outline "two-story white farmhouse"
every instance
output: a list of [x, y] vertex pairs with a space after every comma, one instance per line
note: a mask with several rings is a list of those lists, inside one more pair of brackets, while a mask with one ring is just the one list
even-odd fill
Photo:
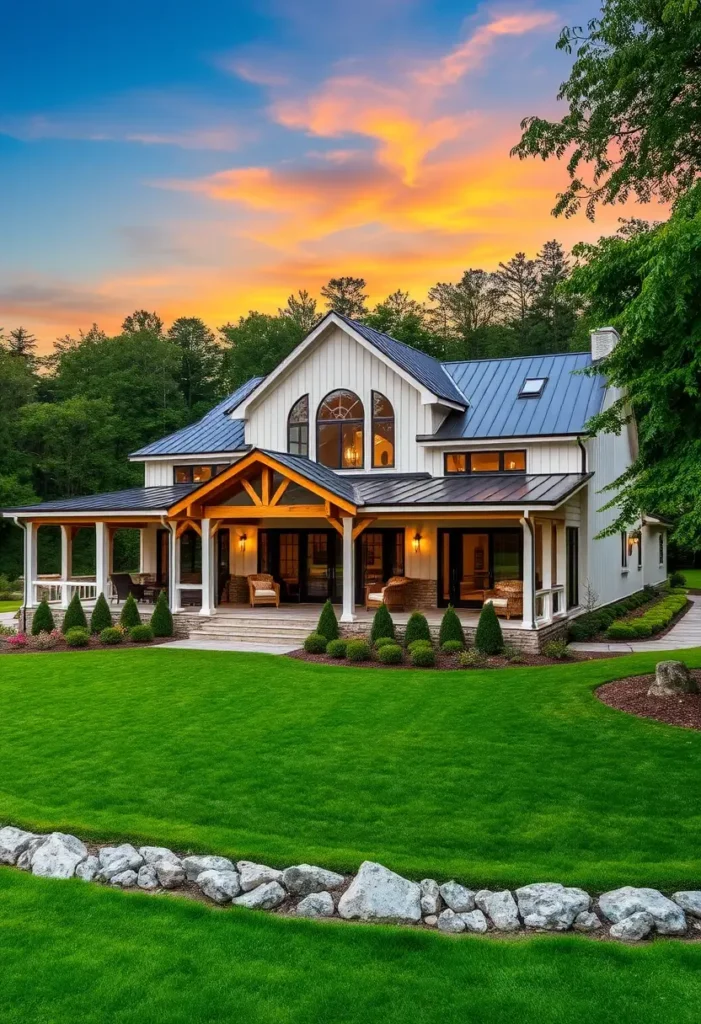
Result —
[[[393, 607], [437, 609], [453, 604], [468, 624], [486, 600], [493, 600], [515, 642], [535, 646], [568, 617], [579, 613], [592, 590], [603, 605], [666, 578], [666, 527], [647, 516], [621, 535], [596, 539], [614, 513], [598, 511], [607, 499], [600, 490], [621, 474], [635, 456], [635, 427], [616, 435], [587, 436], [586, 422], [617, 396], [601, 376], [579, 373], [608, 352], [618, 339], [611, 327], [593, 333], [591, 352], [444, 363], [332, 311], [268, 377], [252, 379], [197, 422], [132, 454], [131, 459], [145, 463], [144, 487], [6, 510], [25, 529], [25, 605], [32, 609], [45, 582], [37, 578], [37, 530], [46, 523], [62, 526], [62, 572], [51, 593], [65, 608], [75, 588], [89, 598], [101, 591], [111, 597], [111, 536], [120, 526], [141, 530], [141, 583], [167, 587], [172, 609], [186, 620], [225, 622], [235, 612], [268, 622], [275, 609], [249, 605], [249, 577], [260, 573], [272, 600], [313, 617], [313, 605], [329, 598], [339, 604], [342, 622], [363, 621], [391, 578], [397, 581]], [[71, 579], [71, 544], [75, 529], [90, 525], [96, 530], [96, 578], [91, 584]]]

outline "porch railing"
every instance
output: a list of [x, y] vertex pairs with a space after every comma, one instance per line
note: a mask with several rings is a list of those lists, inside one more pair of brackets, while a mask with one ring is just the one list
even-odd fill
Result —
[[95, 580], [83, 580], [39, 579], [32, 581], [32, 600], [34, 604], [38, 603], [45, 597], [51, 603], [60, 603], [66, 606], [77, 591], [81, 600], [95, 600], [97, 596], [97, 584]]
[[535, 616], [538, 623], [546, 623], [565, 614], [566, 610], [565, 605], [565, 590], [564, 583], [547, 588], [543, 588], [536, 591], [535, 596]]

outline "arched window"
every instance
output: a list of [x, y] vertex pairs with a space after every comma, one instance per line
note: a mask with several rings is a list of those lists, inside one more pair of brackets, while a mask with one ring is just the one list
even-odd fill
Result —
[[309, 451], [309, 395], [304, 395], [292, 406], [288, 418], [288, 438], [287, 449], [289, 453], [308, 457]]
[[393, 407], [387, 398], [377, 391], [372, 391], [372, 464], [374, 468], [392, 468], [395, 463], [394, 418]]
[[331, 468], [362, 468], [364, 464], [364, 409], [361, 401], [354, 393], [344, 390], [336, 390], [327, 395], [320, 405], [317, 414], [317, 462]]

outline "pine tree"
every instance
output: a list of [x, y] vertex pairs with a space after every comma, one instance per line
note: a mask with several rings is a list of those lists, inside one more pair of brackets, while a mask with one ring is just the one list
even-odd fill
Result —
[[121, 612], [120, 617], [120, 625], [128, 629], [134, 626], [141, 624], [141, 620], [137, 605], [135, 600], [133, 594], [129, 593]]
[[501, 627], [494, 608], [491, 602], [484, 605], [481, 612], [475, 638], [475, 646], [478, 650], [487, 655], [497, 655], [504, 649], [504, 642]]
[[462, 625], [458, 616], [455, 610], [452, 606], [448, 606], [442, 618], [439, 635], [439, 645], [442, 646], [445, 642], [452, 641], [458, 641], [465, 645], [465, 639]]
[[298, 325], [303, 334], [308, 334], [320, 318], [316, 308], [316, 300], [309, 295], [308, 291], [299, 289], [296, 296], [293, 294], [288, 297], [286, 307], [278, 311], [280, 316], [289, 318]]
[[405, 645], [408, 647], [414, 640], [424, 640], [431, 641], [431, 635], [428, 623], [426, 617], [418, 611], [414, 611], [410, 616], [407, 624], [405, 636]]
[[112, 616], [106, 599], [102, 591], [98, 597], [92, 612], [90, 620], [90, 632], [93, 634], [98, 634], [104, 629], [112, 627]]
[[347, 276], [343, 276], [338, 278], [334, 278], [321, 288], [321, 294], [326, 301], [327, 310], [332, 310], [348, 317], [357, 319], [363, 317], [367, 312], [366, 302], [367, 298], [365, 291], [366, 283], [364, 279]]
[[172, 614], [169, 608], [167, 598], [165, 591], [161, 591], [157, 600], [150, 622], [155, 637], [172, 637], [174, 632]]
[[32, 620], [32, 624], [31, 629], [32, 635], [37, 635], [41, 632], [50, 632], [55, 628], [53, 615], [46, 598], [44, 598], [37, 608]]
[[62, 627], [62, 631], [64, 635], [72, 628], [80, 628], [87, 629], [87, 620], [77, 591], [76, 591], [64, 616]]
[[384, 638], [395, 638], [395, 627], [390, 613], [386, 605], [383, 603], [378, 608], [374, 615], [370, 637], [373, 643], [379, 639]]
[[316, 632], [325, 637], [329, 641], [335, 640], [339, 638], [339, 628], [334, 608], [330, 600], [327, 600], [323, 607], [317, 626]]

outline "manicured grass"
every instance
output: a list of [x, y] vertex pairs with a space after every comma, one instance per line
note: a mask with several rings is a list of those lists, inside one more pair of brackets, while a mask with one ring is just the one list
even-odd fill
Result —
[[[661, 653], [541, 668], [449, 672], [382, 670], [323, 666], [270, 656], [155, 649], [15, 655], [0, 658], [0, 819], [42, 829], [57, 828], [103, 839], [125, 837], [183, 848], [245, 856], [281, 865], [305, 860], [352, 871], [366, 857], [416, 877], [454, 875], [479, 885], [516, 885], [538, 880], [559, 880], [597, 889], [625, 883], [672, 887], [699, 887], [701, 734], [631, 717], [601, 704], [591, 693], [596, 684], [612, 678], [651, 670]], [[686, 654], [689, 664], [701, 667], [701, 649]]]
[[696, 1024], [701, 1003], [701, 946], [661, 940], [641, 949], [569, 936], [510, 941], [481, 938], [452, 939], [431, 933], [397, 929], [302, 922], [243, 911], [219, 911], [181, 900], [116, 892], [75, 882], [51, 882], [0, 868], [0, 968], [3, 1024], [24, 1024], [41, 1021], [53, 1024], [191, 1024], [238, 1021], [248, 1024], [381, 1024], [570, 1024], [574, 1022], [634, 1024]]
[[701, 569], [685, 569], [680, 570], [686, 579], [686, 583], [689, 588], [701, 590]]
[[9, 600], [5, 601], [0, 601], [0, 613], [17, 611], [21, 606], [21, 600]]

